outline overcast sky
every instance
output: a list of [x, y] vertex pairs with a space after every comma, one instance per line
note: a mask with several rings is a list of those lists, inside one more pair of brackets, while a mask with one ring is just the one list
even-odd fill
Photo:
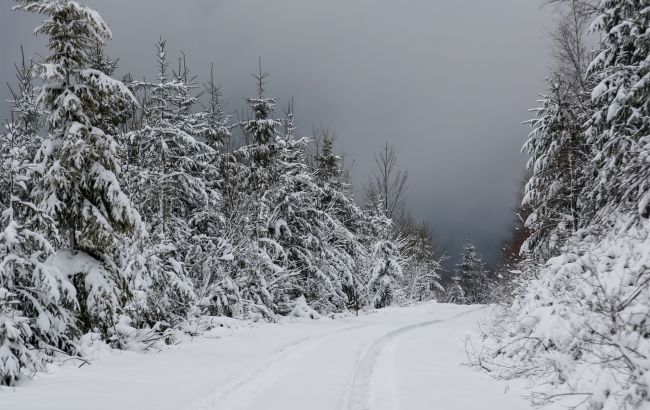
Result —
[[[548, 72], [550, 11], [541, 7], [541, 0], [313, 0], [80, 0], [99, 11], [114, 33], [107, 52], [120, 59], [120, 71], [150, 78], [155, 70], [154, 42], [162, 35], [173, 58], [183, 49], [193, 71], [205, 80], [212, 60], [231, 111], [240, 110], [244, 98], [255, 94], [255, 82], [249, 73], [256, 72], [258, 56], [262, 58], [264, 71], [270, 72], [268, 95], [279, 98], [281, 105], [294, 96], [299, 131], [307, 135], [313, 126], [324, 125], [337, 130], [339, 148], [345, 151], [357, 188], [365, 182], [372, 166], [372, 153], [387, 140], [398, 148], [400, 167], [409, 170], [408, 202], [414, 216], [429, 221], [450, 253], [457, 253], [464, 240], [470, 237], [487, 260], [493, 264], [510, 222], [525, 158], [519, 151], [529, 131], [520, 123], [528, 118]], [[44, 39], [31, 36], [39, 18], [22, 12], [10, 12], [10, 2], [5, 0], [0, 11], [0, 80], [3, 85], [13, 77], [12, 61], [17, 60], [21, 43], [29, 56], [44, 54]], [[0, 95], [5, 101], [9, 94], [3, 86]]]

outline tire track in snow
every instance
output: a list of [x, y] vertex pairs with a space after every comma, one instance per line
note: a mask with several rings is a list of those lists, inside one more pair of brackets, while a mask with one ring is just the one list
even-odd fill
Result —
[[274, 354], [251, 371], [247, 372], [221, 387], [213, 394], [188, 407], [187, 410], [233, 410], [245, 404], [287, 372], [295, 365], [304, 354], [314, 349], [326, 339], [332, 336], [370, 326], [372, 324], [360, 324], [324, 334], [307, 337], [282, 347]]
[[416, 329], [456, 319], [471, 313], [484, 309], [484, 307], [480, 307], [457, 314], [451, 317], [426, 321], [404, 326], [389, 332], [377, 339], [366, 349], [357, 363], [354, 374], [343, 403], [342, 410], [370, 410], [370, 382], [380, 355], [388, 343], [400, 336]]

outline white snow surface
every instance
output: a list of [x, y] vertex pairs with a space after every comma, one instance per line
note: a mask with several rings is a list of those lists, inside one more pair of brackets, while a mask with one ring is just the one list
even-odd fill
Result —
[[157, 352], [141, 353], [100, 349], [93, 363], [79, 368], [77, 362], [51, 367], [48, 373], [37, 374], [32, 380], [21, 382], [16, 388], [0, 388], [0, 408], [16, 410], [114, 410], [118, 409], [193, 410], [299, 409], [303, 410], [422, 409], [453, 410], [470, 409], [523, 410], [532, 408], [521, 385], [506, 384], [463, 364], [466, 360], [465, 339], [489, 310], [483, 307], [428, 303], [415, 306], [388, 308], [360, 315], [318, 320], [288, 319], [276, 324], [259, 323], [218, 330]]

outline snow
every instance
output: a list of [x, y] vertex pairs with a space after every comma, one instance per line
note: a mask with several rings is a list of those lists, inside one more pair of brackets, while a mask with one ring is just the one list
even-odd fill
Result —
[[532, 409], [521, 387], [496, 380], [463, 364], [466, 360], [465, 338], [488, 311], [483, 307], [428, 303], [410, 307], [382, 309], [355, 317], [348, 316], [315, 320], [288, 318], [278, 323], [240, 323], [235, 327], [219, 327], [203, 336], [166, 348], [162, 352], [139, 353], [98, 348], [94, 352], [96, 362], [78, 368], [79, 362], [50, 368], [50, 373], [37, 374], [33, 380], [20, 382], [17, 387], [0, 389], [0, 408], [16, 410], [134, 409], [178, 410], [281, 409], [285, 410], [432, 409], [451, 410], [480, 408], [506, 410]]

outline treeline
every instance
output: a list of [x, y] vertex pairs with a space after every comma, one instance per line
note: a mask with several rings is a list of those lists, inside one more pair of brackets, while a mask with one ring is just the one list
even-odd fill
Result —
[[[650, 3], [646, 0], [610, 0], [588, 1], [569, 0], [551, 2], [558, 6], [559, 24], [552, 34], [555, 68], [548, 81], [549, 87], [529, 124], [533, 129], [524, 147], [530, 158], [528, 164], [529, 175], [512, 238], [507, 244], [502, 271], [512, 273], [503, 308], [497, 311], [497, 320], [485, 329], [483, 346], [474, 350], [474, 363], [501, 378], [528, 377], [538, 387], [532, 395], [534, 403], [541, 405], [561, 399], [571, 408], [598, 409], [626, 409], [645, 408], [649, 402], [650, 312], [650, 160]], [[594, 51], [588, 46], [590, 39], [597, 44]]]
[[212, 77], [203, 85], [191, 74], [185, 56], [173, 63], [162, 39], [155, 46], [156, 79], [136, 81], [132, 75], [116, 80], [117, 60], [104, 55], [103, 46], [112, 33], [98, 13], [69, 0], [18, 0], [15, 9], [42, 14], [45, 19], [35, 32], [46, 37], [49, 53], [42, 61], [18, 64], [9, 117], [2, 138], [0, 265], [0, 384], [12, 384], [23, 375], [42, 370], [46, 362], [55, 354], [77, 355], [80, 337], [91, 332], [117, 348], [173, 338], [173, 330], [192, 319], [213, 315], [270, 320], [285, 314], [323, 314], [435, 298], [442, 295], [436, 272], [441, 258], [428, 228], [405, 217], [395, 224], [394, 211], [404, 196], [406, 175], [388, 176], [369, 185], [363, 208], [357, 205], [331, 133], [321, 133], [317, 142], [296, 135], [293, 102], [277, 117], [277, 100], [267, 96], [264, 87], [268, 75], [260, 70], [256, 77], [257, 93], [247, 100], [248, 118], [235, 118], [226, 112], [220, 90]]

